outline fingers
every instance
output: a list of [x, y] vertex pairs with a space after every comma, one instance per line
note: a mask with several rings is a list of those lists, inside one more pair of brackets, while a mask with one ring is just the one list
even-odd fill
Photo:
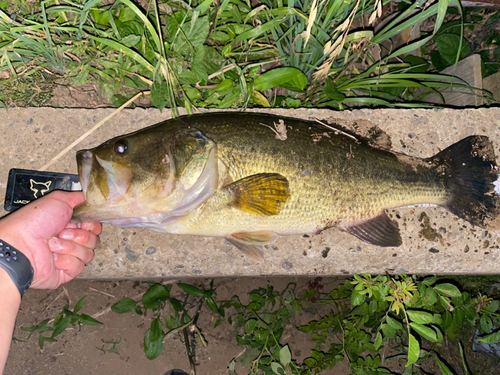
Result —
[[[86, 247], [74, 241], [57, 238], [52, 238], [48, 243], [49, 249], [56, 254], [60, 256], [64, 255], [71, 256], [81, 261], [85, 265], [92, 261], [94, 257], [94, 252], [92, 248]], [[59, 268], [57, 265], [56, 263], [56, 267]]]
[[61, 239], [72, 241], [76, 242], [76, 243], [88, 248], [95, 249], [100, 245], [100, 241], [99, 237], [95, 234], [87, 230], [83, 229], [72, 229], [68, 228], [60, 232], [58, 236]]
[[83, 222], [80, 227], [81, 229], [86, 230], [93, 233], [93, 234], [98, 235], [100, 234], [102, 230], [102, 226], [100, 223], [96, 222]]
[[74, 278], [84, 271], [86, 265], [79, 259], [71, 255], [63, 254], [54, 254], [54, 263], [56, 268], [64, 272], [68, 279], [62, 280], [62, 282], [66, 282]]

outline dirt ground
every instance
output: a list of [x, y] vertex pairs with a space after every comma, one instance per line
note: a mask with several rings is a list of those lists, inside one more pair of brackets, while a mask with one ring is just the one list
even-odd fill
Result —
[[[44, 344], [44, 350], [39, 349], [37, 335], [26, 342], [15, 341], [12, 345], [6, 368], [5, 373], [18, 375], [50, 374], [54, 375], [87, 374], [103, 375], [114, 374], [145, 374], [162, 375], [171, 369], [178, 368], [189, 372], [190, 366], [181, 335], [176, 335], [167, 341], [165, 349], [159, 358], [151, 361], [146, 358], [143, 347], [143, 337], [151, 322], [151, 316], [141, 316], [134, 313], [119, 315], [110, 311], [96, 318], [104, 325], [78, 327], [69, 329], [58, 337], [58, 342]], [[147, 285], [134, 281], [98, 281], [76, 280], [66, 285], [66, 292], [62, 287], [53, 291], [29, 290], [24, 297], [16, 326], [15, 337], [21, 340], [26, 339], [28, 334], [20, 329], [19, 326], [30, 327], [45, 319], [54, 317], [66, 303], [69, 295], [72, 307], [82, 296], [87, 295], [86, 304], [80, 312], [91, 315], [104, 311], [114, 303], [124, 297], [134, 297], [147, 290]], [[213, 329], [217, 317], [204, 306], [200, 316], [199, 325], [208, 343], [206, 347], [198, 344], [196, 348], [197, 375], [214, 375], [227, 374], [227, 367], [232, 359], [242, 353], [243, 347], [237, 345], [234, 328], [226, 322]], [[239, 295], [243, 302], [249, 291], [259, 287], [267, 287], [268, 279], [277, 290], [283, 290], [289, 282], [297, 282], [299, 288], [306, 286], [310, 278], [277, 278], [271, 279], [255, 278], [216, 279], [217, 291], [217, 300], [228, 300], [234, 295]], [[305, 358], [313, 347], [308, 335], [296, 330], [292, 330], [284, 336], [295, 358]], [[103, 341], [121, 340], [117, 347], [119, 354], [102, 352]], [[347, 367], [340, 363], [331, 374], [347, 374]], [[315, 319], [312, 313], [304, 313], [301, 318], [308, 321]], [[196, 284], [206, 280], [183, 280], [181, 281]], [[238, 374], [248, 374], [249, 370], [239, 367]], [[327, 286], [337, 282], [334, 278], [324, 281]], [[173, 288], [173, 296], [181, 290]]]

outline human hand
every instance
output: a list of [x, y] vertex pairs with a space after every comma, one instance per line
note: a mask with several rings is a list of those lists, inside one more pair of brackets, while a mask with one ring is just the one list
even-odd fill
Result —
[[22, 252], [29, 260], [34, 270], [34, 275], [31, 287], [41, 289], [55, 289], [62, 284], [71, 280], [81, 273], [94, 256], [94, 249], [100, 245], [99, 235], [101, 231], [101, 223], [82, 223], [76, 224], [70, 223], [74, 207], [86, 200], [82, 192], [72, 192], [54, 191], [21, 208], [8, 216], [0, 220], [0, 238]]

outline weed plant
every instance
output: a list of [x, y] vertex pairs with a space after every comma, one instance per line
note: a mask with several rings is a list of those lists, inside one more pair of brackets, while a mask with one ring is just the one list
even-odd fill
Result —
[[[413, 107], [427, 106], [425, 95], [453, 85], [458, 88], [472, 90], [466, 83], [455, 77], [436, 73], [430, 64], [410, 54], [438, 37], [450, 0], [440, 0], [432, 4], [422, 0], [400, 3], [389, 12], [381, 12], [391, 2], [387, 0], [266, 0], [255, 2], [238, 0], [144, 1], [139, 4], [129, 0], [121, 0], [111, 3], [100, 0], [48, 0], [31, 3], [20, 0], [13, 3], [0, 2], [0, 69], [14, 79], [37, 71], [68, 79], [75, 85], [98, 81], [102, 91], [117, 106], [139, 92], [150, 93], [153, 104], [158, 108], [183, 106], [192, 111], [193, 106], [220, 108], [256, 106], [271, 107], [327, 107], [341, 109], [359, 105]], [[433, 30], [423, 36], [404, 45], [396, 45], [396, 37], [406, 30], [417, 27], [430, 19], [435, 19]], [[448, 50], [448, 55], [458, 60], [463, 54], [460, 48]]]

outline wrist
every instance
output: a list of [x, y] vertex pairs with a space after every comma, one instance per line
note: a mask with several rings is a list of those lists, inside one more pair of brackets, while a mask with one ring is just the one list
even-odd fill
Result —
[[0, 301], [1, 301], [0, 305], [5, 306], [9, 306], [12, 308], [18, 308], [20, 304], [21, 300], [21, 296], [13, 280], [6, 270], [0, 267]]
[[10, 278], [10, 283], [1, 283], [0, 287], [3, 292], [5, 284], [6, 288], [10, 289], [12, 283], [17, 290], [16, 295], [22, 296], [30, 286], [33, 279], [34, 269], [30, 260], [17, 248], [13, 246], [11, 242], [7, 242], [5, 239], [0, 237], [0, 268], [2, 271], [2, 280], [5, 281], [5, 275]]

